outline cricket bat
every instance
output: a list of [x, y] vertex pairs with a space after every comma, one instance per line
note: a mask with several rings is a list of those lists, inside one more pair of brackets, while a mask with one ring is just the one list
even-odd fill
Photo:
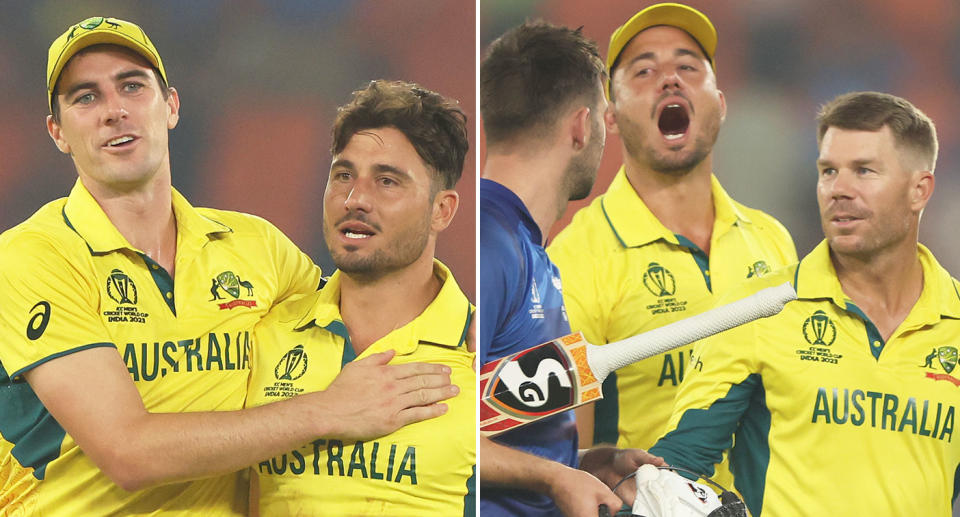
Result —
[[623, 340], [600, 346], [589, 344], [579, 331], [485, 364], [480, 371], [480, 433], [489, 437], [602, 398], [601, 385], [609, 373], [627, 365], [693, 342], [757, 319], [777, 314], [787, 302], [796, 299], [796, 294], [789, 282], [778, 286], [767, 288], [736, 301]]

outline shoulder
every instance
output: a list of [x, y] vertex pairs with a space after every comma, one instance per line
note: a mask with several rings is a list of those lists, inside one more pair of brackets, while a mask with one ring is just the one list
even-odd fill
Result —
[[788, 242], [792, 245], [792, 238], [784, 225], [778, 220], [771, 215], [761, 210], [748, 207], [734, 200], [733, 204], [750, 219], [753, 229], [760, 235], [779, 242], [783, 241]]
[[[85, 242], [68, 224], [63, 215], [63, 209], [65, 202], [64, 198], [49, 203], [23, 222], [0, 234], [0, 263], [5, 270], [13, 264], [41, 266], [56, 261], [58, 257], [69, 262], [73, 262], [90, 254]], [[42, 260], [34, 260], [34, 257], [42, 257]]]
[[239, 234], [278, 234], [282, 235], [282, 233], [277, 227], [267, 220], [257, 215], [234, 211], [202, 207], [196, 208], [197, 213], [203, 217], [227, 227], [231, 232]]
[[581, 257], [585, 260], [596, 261], [598, 257], [603, 257], [623, 248], [612, 229], [603, 208], [603, 200], [605, 196], [601, 195], [594, 199], [589, 205], [578, 210], [569, 224], [561, 230], [553, 240], [548, 249], [551, 258], [561, 266], [568, 261]]

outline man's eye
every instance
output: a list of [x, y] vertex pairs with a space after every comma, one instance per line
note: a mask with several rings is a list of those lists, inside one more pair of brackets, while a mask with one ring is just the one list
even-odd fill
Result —
[[131, 92], [135, 92], [141, 89], [144, 86], [140, 83], [127, 83], [123, 85], [123, 87], [124, 91]]
[[91, 93], [86, 93], [75, 98], [74, 103], [79, 104], [90, 104], [95, 100], [95, 96]]

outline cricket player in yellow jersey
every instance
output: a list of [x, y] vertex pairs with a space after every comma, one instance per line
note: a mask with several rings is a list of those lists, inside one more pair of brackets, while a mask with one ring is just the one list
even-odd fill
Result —
[[437, 237], [451, 222], [460, 201], [454, 187], [461, 174], [468, 147], [466, 118], [455, 102], [408, 82], [375, 81], [355, 93], [351, 102], [340, 108], [333, 128], [332, 163], [324, 197], [324, 237], [338, 270], [318, 293], [276, 306], [256, 328], [252, 377], [248, 405], [261, 405], [326, 387], [345, 364], [378, 352], [394, 351], [394, 363], [421, 361], [447, 365], [461, 393], [448, 401], [449, 411], [439, 418], [408, 425], [380, 439], [360, 441], [333, 437], [312, 441], [258, 465], [260, 515], [435, 515], [440, 516], [471, 515], [475, 512], [476, 376], [465, 340], [473, 309], [448, 269], [434, 258]]
[[[612, 34], [607, 58], [609, 103], [605, 118], [608, 131], [619, 135], [625, 162], [606, 192], [576, 214], [573, 220], [556, 238], [547, 251], [562, 273], [566, 306], [573, 330], [581, 330], [590, 342], [600, 345], [644, 332], [688, 316], [708, 306], [713, 298], [749, 278], [796, 261], [796, 251], [787, 230], [771, 216], [737, 203], [726, 193], [713, 174], [712, 150], [727, 109], [722, 91], [718, 90], [714, 70], [717, 33], [709, 18], [688, 6], [669, 3], [644, 8]], [[620, 369], [604, 383], [605, 400], [577, 411], [582, 447], [615, 440], [620, 447], [649, 448], [664, 429], [678, 386], [689, 364], [691, 347], [684, 347]]]
[[737, 486], [754, 517], [811, 515], [950, 516], [960, 477], [960, 440], [956, 420], [960, 397], [960, 371], [956, 371], [960, 334], [960, 285], [917, 240], [919, 218], [933, 191], [937, 144], [934, 123], [906, 100], [870, 91], [843, 95], [824, 106], [819, 116], [818, 203], [826, 240], [797, 264], [760, 280], [757, 287], [791, 281], [799, 294], [779, 315], [762, 319], [696, 345], [696, 368], [690, 370], [680, 389], [668, 432], [653, 449], [671, 464], [705, 473], [737, 434], [730, 460]]
[[[69, 27], [50, 47], [46, 79], [51, 112], [46, 125], [55, 145], [73, 159], [79, 178], [68, 197], [50, 202], [25, 222], [0, 236], [0, 515], [84, 516], [89, 515], [246, 515], [248, 490], [240, 470], [306, 441], [328, 435], [365, 439], [384, 434], [408, 422], [443, 413], [443, 406], [405, 408], [401, 398], [411, 389], [418, 406], [452, 395], [443, 367], [420, 364], [406, 370], [385, 366], [389, 353], [349, 369], [327, 390], [254, 410], [242, 410], [250, 369], [250, 350], [254, 326], [274, 303], [316, 290], [320, 270], [271, 224], [251, 215], [193, 207], [172, 187], [167, 133], [177, 125], [180, 105], [177, 91], [170, 87], [157, 50], [137, 24], [98, 16]], [[411, 370], [435, 373], [411, 378]]]

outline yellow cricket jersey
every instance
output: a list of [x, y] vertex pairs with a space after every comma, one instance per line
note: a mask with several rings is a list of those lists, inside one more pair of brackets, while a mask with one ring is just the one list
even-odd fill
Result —
[[[428, 515], [444, 516], [473, 515], [475, 508], [476, 402], [476, 376], [472, 366], [474, 354], [466, 350], [465, 337], [473, 309], [446, 266], [435, 260], [434, 273], [445, 282], [437, 296], [419, 317], [370, 345], [359, 357], [391, 349], [397, 350], [392, 365], [413, 362], [444, 363], [452, 368], [451, 381], [460, 388], [460, 394], [446, 402], [450, 410], [443, 416], [407, 426], [387, 436], [366, 442], [345, 441], [333, 438], [320, 439], [255, 466], [259, 475], [261, 515], [401, 516]], [[357, 358], [339, 311], [340, 271], [335, 272], [320, 292], [276, 307], [256, 328], [251, 383], [247, 405], [257, 406], [312, 391], [325, 389], [348, 362]]]
[[321, 271], [282, 233], [262, 219], [245, 214], [193, 207], [174, 189], [173, 207], [178, 229], [175, 283], [162, 267], [127, 242], [79, 180], [68, 197], [47, 204], [25, 222], [0, 235], [0, 438], [0, 515], [84, 516], [89, 515], [199, 515], [212, 516], [245, 514], [247, 492], [240, 473], [126, 493], [102, 473], [42, 405], [21, 374], [42, 363], [92, 347], [115, 347], [127, 366], [147, 409], [152, 412], [183, 412], [242, 409], [249, 375], [249, 354], [254, 326], [273, 304], [292, 295], [316, 290]]
[[909, 314], [886, 342], [863, 312], [843, 294], [824, 241], [798, 264], [757, 281], [756, 289], [789, 281], [797, 287], [798, 301], [788, 303], [781, 314], [756, 321], [697, 344], [695, 364], [680, 389], [668, 433], [651, 449], [672, 464], [700, 470], [709, 467], [737, 433], [730, 460], [737, 486], [754, 517], [835, 516], [950, 516], [960, 466], [960, 438], [953, 444], [960, 393], [960, 371], [957, 366], [960, 331], [960, 286], [923, 245], [918, 247], [925, 280], [921, 296]]
[[[633, 188], [622, 166], [606, 192], [579, 212], [548, 248], [548, 253], [561, 272], [564, 298], [572, 329], [582, 331], [589, 342], [600, 345], [617, 341], [695, 314], [712, 303], [712, 299], [748, 279], [797, 261], [795, 247], [786, 229], [771, 216], [735, 202], [711, 175], [715, 217], [709, 257], [686, 237], [672, 233], [653, 215]], [[598, 440], [611, 441], [616, 438], [619, 446], [647, 448], [663, 433], [676, 393], [690, 359], [691, 345], [625, 367], [615, 372], [615, 390], [610, 378], [604, 387], [604, 402], [614, 411], [598, 412], [595, 430]]]

